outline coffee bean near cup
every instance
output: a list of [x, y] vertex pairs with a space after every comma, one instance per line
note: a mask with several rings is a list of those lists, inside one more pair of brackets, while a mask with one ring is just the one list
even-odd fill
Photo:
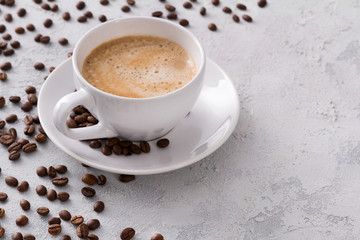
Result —
[[[69, 94], [60, 99], [54, 109], [53, 116], [55, 125], [60, 132], [73, 139], [80, 140], [104, 138], [119, 136], [124, 139], [135, 141], [156, 139], [166, 134], [181, 120], [189, 113], [200, 94], [203, 85], [205, 64], [205, 54], [199, 42], [191, 32], [178, 25], [162, 19], [143, 17], [132, 17], [109, 21], [94, 28], [85, 34], [78, 42], [74, 50], [72, 59], [74, 74], [74, 80], [77, 91]], [[79, 105], [84, 106], [99, 120], [98, 124], [84, 128], [67, 128], [66, 122], [72, 109]]]

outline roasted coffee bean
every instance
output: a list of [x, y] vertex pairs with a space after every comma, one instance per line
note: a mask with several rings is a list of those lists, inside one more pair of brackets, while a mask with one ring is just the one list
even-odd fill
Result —
[[8, 44], [7, 42], [0, 42], [0, 49], [4, 49], [2, 50], [6, 49], [6, 48]]
[[20, 47], [20, 42], [15, 40], [10, 43], [10, 44], [12, 48], [16, 49]]
[[1, 208], [0, 209], [0, 218], [3, 218], [5, 214], [5, 209]]
[[16, 141], [15, 140], [10, 134], [5, 134], [0, 137], [0, 142], [2, 145], [9, 146]]
[[239, 3], [236, 5], [237, 8], [244, 11], [248, 9], [247, 8], [246, 5]]
[[60, 45], [67, 45], [68, 44], [68, 40], [65, 38], [60, 38], [58, 41]]
[[112, 154], [112, 149], [110, 147], [106, 146], [105, 146], [101, 148], [101, 152], [105, 155], [108, 156]]
[[130, 7], [126, 5], [125, 5], [121, 7], [121, 10], [126, 13], [130, 11]]
[[252, 22], [253, 21], [251, 17], [252, 16], [250, 16], [246, 14], [245, 14], [243, 15], [242, 16], [243, 20], [247, 21], [248, 22]]
[[78, 125], [75, 120], [74, 120], [70, 118], [66, 121], [67, 126], [70, 128], [77, 128], [78, 126]]
[[95, 230], [100, 227], [100, 221], [97, 219], [93, 219], [89, 220], [86, 224], [88, 226], [89, 230]]
[[104, 15], [100, 15], [98, 18], [100, 22], [106, 22], [107, 21], [107, 17]]
[[49, 166], [47, 170], [47, 175], [52, 178], [56, 177], [57, 171], [56, 173], [56, 169], [52, 166]]
[[4, 40], [8, 41], [12, 39], [12, 36], [10, 34], [6, 33], [7, 34], [3, 34], [2, 37]]
[[89, 124], [86, 122], [79, 124], [78, 125], [79, 128], [84, 127], [85, 127]]
[[40, 38], [40, 42], [46, 44], [50, 42], [50, 37], [48, 36], [41, 36]]
[[15, 128], [10, 128], [8, 132], [15, 140], [17, 136], [17, 132]]
[[76, 230], [76, 233], [79, 238], [87, 238], [87, 237], [89, 233], [89, 227], [85, 224], [83, 223], [79, 225]]
[[100, 4], [103, 5], [108, 5], [109, 4], [109, 0], [100, 0]]
[[25, 89], [25, 91], [27, 94], [36, 93], [36, 88], [33, 86], [27, 86]]
[[5, 0], [5, 5], [11, 7], [9, 6], [13, 6], [15, 4], [15, 0]]
[[100, 148], [102, 144], [101, 143], [99, 140], [91, 140], [89, 144], [90, 147], [93, 148]]
[[41, 6], [42, 9], [47, 10], [51, 10], [51, 9], [50, 5], [46, 3], [42, 3]]
[[232, 12], [231, 8], [230, 8], [226, 6], [224, 7], [223, 7], [222, 11], [225, 13], [231, 14]]
[[147, 153], [149, 153], [151, 149], [150, 146], [150, 144], [146, 141], [141, 141], [140, 143], [140, 147], [142, 151], [142, 152]]
[[62, 202], [64, 202], [68, 200], [70, 196], [69, 193], [65, 192], [60, 192], [57, 194], [57, 198]]
[[120, 235], [120, 238], [123, 240], [129, 240], [133, 238], [135, 234], [135, 230], [132, 228], [127, 228], [123, 229], [123, 230]]
[[24, 134], [30, 136], [34, 134], [35, 130], [35, 125], [33, 124], [29, 125], [27, 125], [24, 129]]
[[94, 204], [93, 208], [95, 212], [99, 213], [103, 211], [105, 207], [105, 205], [102, 201], [98, 201]]
[[25, 29], [22, 27], [16, 27], [15, 30], [16, 33], [19, 34], [24, 34], [25, 33]]
[[5, 98], [2, 96], [0, 96], [0, 108], [3, 108], [6, 102]]
[[121, 147], [128, 148], [132, 145], [132, 141], [128, 141], [122, 140], [124, 141], [120, 141], [119, 144]]
[[0, 201], [2, 202], [7, 200], [8, 196], [6, 193], [2, 192], [0, 192]]
[[55, 168], [57, 173], [58, 172], [59, 174], [63, 174], [67, 172], [67, 167], [64, 165], [57, 165]]
[[131, 6], [134, 6], [135, 4], [135, 0], [126, 0], [127, 4]]
[[80, 10], [84, 9], [86, 5], [84, 1], [80, 1], [76, 4], [76, 8], [79, 10]]
[[83, 123], [87, 121], [87, 117], [83, 115], [78, 115], [73, 119], [75, 120], [77, 124], [79, 124]]
[[29, 187], [29, 183], [26, 181], [22, 181], [18, 184], [17, 189], [19, 192], [23, 192], [27, 191]]
[[83, 174], [82, 181], [83, 182], [89, 185], [94, 185], [96, 182], [96, 177], [92, 174], [85, 174], [84, 176]]
[[61, 224], [61, 219], [57, 217], [53, 217], [49, 219], [48, 222], [49, 225], [56, 224]]
[[50, 210], [46, 207], [38, 207], [40, 208], [36, 208], [38, 209], [36, 210], [39, 215], [43, 216], [47, 216], [49, 214]]
[[40, 134], [36, 134], [34, 138], [36, 142], [41, 143], [45, 142], [47, 139], [46, 135], [41, 133]]
[[[0, 129], [0, 137], [4, 136], [2, 135], [7, 135], [15, 141], [12, 137], [12, 136], [7, 133], [4, 129]], [[5, 140], [0, 138], [0, 143], [4, 145], [6, 144], [4, 144], [5, 142], [4, 143]], [[7, 144], [6, 146], [8, 146]]]
[[214, 6], [218, 6], [220, 4], [220, 0], [213, 0], [211, 1]]
[[42, 62], [37, 62], [34, 64], [34, 68], [37, 70], [42, 70], [46, 67], [45, 66]]
[[132, 144], [130, 147], [130, 151], [135, 154], [140, 154], [141, 152], [141, 151], [140, 147], [135, 144]]
[[4, 120], [0, 120], [0, 129], [3, 129], [5, 127], [6, 123]]
[[87, 21], [87, 20], [86, 16], [79, 16], [77, 19], [78, 22], [83, 23]]
[[189, 21], [186, 19], [181, 19], [179, 22], [180, 25], [185, 27], [189, 25]]
[[21, 108], [24, 112], [28, 112], [32, 110], [33, 106], [30, 102], [24, 102], [23, 104], [22, 102]]
[[68, 178], [66, 177], [56, 177], [52, 179], [52, 182], [55, 186], [59, 186], [58, 187], [67, 185], [68, 181]]
[[188, 9], [192, 8], [192, 4], [189, 2], [184, 2], [183, 5], [184, 8]]
[[13, 122], [17, 121], [17, 115], [15, 114], [11, 114], [9, 115], [5, 118], [5, 119], [7, 123], [15, 123]]
[[86, 11], [85, 13], [84, 11], [84, 16], [86, 16], [88, 18], [93, 18], [93, 15], [91, 11]]
[[23, 235], [19, 232], [15, 232], [12, 236], [12, 240], [23, 240]]
[[35, 236], [34, 236], [31, 234], [26, 234], [25, 236], [24, 234], [23, 240], [35, 240], [36, 239]]
[[64, 235], [59, 239], [62, 240], [71, 240], [71, 237], [68, 235]]
[[3, 55], [6, 56], [10, 56], [14, 54], [15, 53], [13, 49], [6, 49], [3, 51]]
[[47, 175], [47, 171], [46, 167], [42, 166], [39, 166], [36, 170], [36, 172], [39, 177], [43, 177]]
[[4, 20], [8, 22], [12, 22], [13, 18], [11, 14], [9, 13], [8, 13], [4, 15]]
[[233, 21], [238, 23], [239, 21], [240, 23], [240, 17], [239, 19], [238, 15], [234, 14], [232, 17]]
[[30, 208], [30, 202], [24, 199], [21, 199], [20, 201], [20, 205], [21, 207], [24, 211], [28, 211]]
[[48, 233], [52, 235], [57, 235], [61, 233], [61, 225], [59, 224], [53, 224], [49, 226], [48, 229]]
[[262, 8], [266, 6], [267, 5], [267, 1], [265, 0], [259, 0], [257, 4], [258, 4], [258, 6]]
[[83, 223], [84, 219], [83, 217], [79, 215], [76, 215], [71, 218], [71, 223], [76, 226], [77, 226]]
[[21, 98], [18, 96], [10, 96], [9, 99], [9, 101], [13, 103], [17, 103], [20, 102]]
[[59, 213], [60, 218], [64, 220], [65, 221], [69, 221], [71, 219], [71, 215], [69, 211], [65, 210], [61, 210]]
[[39, 116], [37, 115], [35, 115], [31, 118], [33, 118], [33, 122], [37, 124], [41, 123], [40, 122]]
[[41, 124], [38, 128], [38, 131], [41, 133], [46, 135], [45, 131], [43, 129]]
[[4, 24], [0, 24], [0, 33], [4, 33], [6, 30], [6, 26]]
[[169, 13], [168, 15], [167, 13], [167, 18], [171, 20], [176, 20], [177, 18], [177, 14], [175, 13]]
[[98, 240], [99, 239], [97, 235], [90, 233], [87, 238], [87, 240]]
[[12, 68], [12, 64], [10, 62], [6, 62], [0, 65], [0, 69], [3, 71], [7, 71], [11, 69]]
[[113, 146], [112, 149], [114, 153], [114, 154], [119, 155], [121, 155], [123, 150], [122, 151], [122, 147], [118, 144], [117, 144]]
[[0, 72], [0, 81], [6, 81], [7, 79], [7, 74], [4, 72]]
[[208, 29], [212, 31], [217, 31], [217, 27], [216, 24], [212, 23], [211, 22], [208, 26]]
[[135, 176], [133, 175], [120, 174], [119, 177], [119, 179], [120, 181], [125, 183], [135, 180]]
[[31, 31], [35, 31], [35, 26], [32, 24], [28, 24], [26, 27], [27, 30], [33, 32]]
[[12, 161], [15, 161], [19, 159], [21, 154], [19, 154], [21, 153], [17, 151], [13, 151], [9, 153], [8, 159]]
[[5, 183], [10, 186], [13, 187], [17, 187], [18, 183], [18, 181], [15, 177], [11, 176], [9, 176], [5, 178]]
[[16, 220], [16, 225], [21, 226], [25, 226], [28, 222], [28, 218], [24, 215], [19, 216]]
[[127, 156], [131, 155], [131, 151], [127, 148], [123, 148], [122, 150], [122, 154], [126, 156]]
[[158, 139], [157, 143], [156, 143], [159, 148], [166, 148], [170, 143], [170, 141], [166, 138], [164, 138], [159, 140]]
[[53, 12], [57, 12], [59, 8], [57, 4], [53, 4], [55, 5], [51, 6], [51, 11]]
[[101, 185], [105, 185], [107, 181], [107, 178], [103, 175], [99, 175], [96, 180], [96, 183], [101, 186]]
[[177, 8], [172, 5], [168, 4], [166, 4], [165, 7], [165, 9], [169, 11], [170, 12], [174, 12], [176, 9]]
[[157, 233], [153, 235], [150, 240], [164, 240], [164, 237], [159, 233]]
[[47, 192], [47, 198], [49, 201], [53, 201], [56, 200], [57, 196], [57, 192], [53, 189], [49, 189]]
[[2, 227], [0, 227], [0, 238], [2, 238], [3, 237], [5, 233], [5, 229]]
[[32, 0], [37, 4], [43, 3], [42, 2], [42, 0]]
[[29, 144], [29, 140], [25, 139], [24, 140], [23, 138], [16, 141], [22, 145], [20, 146], [23, 146], [27, 144], [28, 142]]
[[62, 18], [66, 21], [69, 21], [71, 17], [70, 13], [69, 12], [65, 12], [62, 14]]
[[36, 191], [39, 196], [44, 196], [47, 192], [47, 190], [45, 186], [43, 185], [39, 185], [36, 187]]
[[84, 196], [87, 197], [91, 197], [95, 196], [96, 192], [93, 188], [89, 187], [83, 187], [81, 191]]
[[51, 66], [49, 69], [49, 71], [50, 73], [54, 71], [55, 69], [55, 67]]
[[33, 117], [30, 115], [26, 115], [24, 119], [24, 123], [27, 125], [29, 125], [33, 123]]
[[93, 116], [91, 115], [87, 117], [87, 121], [90, 123], [97, 124], [98, 122], [98, 120]]
[[161, 11], [155, 11], [152, 13], [152, 17], [156, 17], [161, 18], [163, 14], [163, 12]]

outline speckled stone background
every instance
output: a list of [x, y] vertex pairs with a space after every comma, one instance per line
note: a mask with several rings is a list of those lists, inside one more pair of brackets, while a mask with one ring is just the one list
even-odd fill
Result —
[[[35, 209], [41, 206], [49, 207], [54, 217], [60, 209], [68, 209], [73, 214], [83, 215], [85, 219], [98, 218], [102, 226], [94, 232], [103, 240], [119, 239], [119, 232], [130, 225], [137, 231], [135, 239], [150, 239], [153, 233], [160, 232], [168, 239], [175, 240], [194, 239], [242, 239], [251, 240], [274, 239], [360, 239], [360, 127], [360, 39], [360, 0], [294, 1], [283, 0], [271, 1], [265, 9], [257, 8], [256, 1], [243, 0], [248, 7], [248, 12], [254, 19], [254, 23], [234, 23], [229, 15], [220, 11], [223, 6], [230, 6], [236, 14], [241, 15], [241, 11], [235, 8], [237, 1], [223, 0], [219, 7], [212, 6], [209, 1], [198, 1], [191, 10], [185, 10], [182, 6], [182, 1], [168, 1], [176, 6], [180, 18], [188, 18], [191, 22], [189, 28], [201, 41], [209, 58], [215, 60], [232, 78], [238, 91], [242, 108], [239, 122], [234, 133], [224, 145], [210, 156], [194, 165], [170, 173], [148, 176], [140, 176], [133, 182], [126, 184], [119, 182], [116, 175], [82, 167], [77, 161], [68, 156], [50, 142], [40, 146], [36, 153], [22, 156], [21, 160], [14, 162], [9, 161], [5, 147], [0, 149], [0, 191], [7, 192], [10, 198], [0, 206], [6, 210], [6, 216], [0, 220], [0, 224], [7, 230], [4, 239], [10, 239], [13, 232], [32, 233], [39, 239], [60, 239], [47, 234], [47, 218], [38, 216]], [[62, 62], [84, 32], [100, 23], [96, 18], [101, 14], [106, 14], [108, 18], [142, 15], [149, 16], [153, 10], [163, 10], [163, 4], [158, 1], [138, 1], [127, 15], [119, 9], [126, 1], [110, 1], [110, 6], [101, 6], [97, 0], [86, 1], [86, 10], [91, 10], [95, 16], [86, 23], [78, 23], [75, 19], [83, 13], [75, 8], [75, 0], [55, 0], [59, 7], [58, 13], [43, 10], [31, 0], [16, 0], [16, 6], [11, 8], [0, 6], [0, 23], [4, 22], [3, 17], [5, 13], [13, 13], [14, 21], [6, 26], [14, 38], [21, 41], [22, 47], [11, 57], [0, 56], [1, 62], [8, 60], [14, 63], [7, 82], [0, 82], [0, 94], [7, 98], [11, 95], [19, 95], [25, 100], [24, 86], [35, 85], [39, 90], [48, 71], [34, 71], [33, 63], [40, 60], [46, 64], [47, 69]], [[72, 196], [67, 203], [51, 202], [35, 193], [35, 185], [42, 184], [48, 187], [53, 187], [49, 179], [36, 177], [35, 170], [38, 165], [48, 165], [67, 164], [70, 183], [65, 189]], [[81, 175], [88, 172], [107, 175], [108, 182], [104, 187], [95, 186], [97, 193], [94, 199], [86, 199], [81, 194]], [[42, 45], [33, 41], [35, 33], [27, 32], [23, 35], [14, 34], [13, 27], [23, 26], [32, 22], [36, 27], [36, 32], [51, 36], [51, 45]], [[4, 184], [4, 178], [9, 174], [30, 182], [30, 189], [22, 194]], [[15, 225], [15, 218], [24, 213], [18, 203], [23, 197], [31, 202], [31, 210], [25, 213], [31, 221], [28, 225], [20, 228]], [[21, 120], [25, 115], [16, 105], [8, 104], [0, 112], [0, 120], [11, 113], [17, 113]], [[106, 205], [106, 210], [98, 215], [92, 209], [93, 203], [100, 198]], [[65, 221], [62, 231], [77, 239], [74, 227]], [[29, 11], [24, 18], [17, 17], [16, 11], [21, 5]], [[69, 22], [62, 21], [60, 14], [69, 10], [73, 19]], [[45, 18], [51, 18], [55, 23], [47, 30], [41, 25]], [[56, 40], [64, 36], [71, 42], [67, 47], [60, 46]], [[218, 27], [218, 32], [210, 32], [206, 25], [214, 21]], [[201, 6], [207, 7], [208, 15], [202, 18], [198, 12]], [[20, 120], [14, 126], [21, 131], [25, 124]]]

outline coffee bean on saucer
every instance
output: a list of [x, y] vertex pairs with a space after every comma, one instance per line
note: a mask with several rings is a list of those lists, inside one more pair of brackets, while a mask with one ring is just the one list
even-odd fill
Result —
[[36, 134], [34, 138], [36, 142], [40, 143], [44, 143], [47, 139], [46, 135], [41, 133], [37, 134]]
[[103, 146], [101, 149], [101, 151], [104, 155], [108, 156], [112, 154], [112, 149], [111, 148], [107, 146]]
[[44, 216], [48, 215], [50, 211], [47, 207], [38, 207], [40, 208], [36, 208], [38, 209], [36, 210], [39, 215]]
[[110, 138], [106, 140], [105, 145], [109, 147], [112, 147], [120, 142], [120, 139], [116, 137], [112, 137], [114, 138]]
[[185, 27], [189, 25], [189, 21], [186, 19], [181, 19], [179, 22], [180, 25]]
[[21, 207], [24, 211], [28, 211], [30, 208], [30, 202], [24, 199], [21, 199], [20, 201], [20, 205]]
[[97, 219], [92, 219], [88, 221], [87, 221], [86, 225], [88, 226], [89, 230], [95, 230], [100, 227], [100, 221]]
[[46, 3], [42, 3], [41, 6], [42, 9], [47, 10], [51, 10], [51, 9], [50, 5]]
[[183, 5], [184, 8], [188, 9], [192, 8], [192, 4], [189, 2], [184, 2]]
[[87, 237], [89, 233], [89, 227], [85, 224], [83, 223], [79, 225], [76, 230], [76, 233], [79, 238], [87, 238]]
[[57, 12], [59, 8], [57, 4], [54, 4], [51, 8], [50, 10], [53, 12]]
[[0, 81], [3, 81], [7, 80], [7, 74], [4, 72], [0, 72]]
[[163, 13], [162, 11], [154, 11], [152, 14], [153, 17], [158, 17], [158, 18], [162, 17]]
[[246, 5], [239, 3], [236, 5], [237, 8], [244, 11], [248, 9], [247, 8]]
[[65, 38], [60, 38], [58, 41], [60, 45], [67, 45], [68, 44], [68, 40]]
[[68, 178], [66, 177], [56, 177], [52, 179], [52, 182], [54, 185], [59, 187], [67, 185], [68, 181]]
[[83, 217], [79, 215], [76, 215], [72, 217], [71, 220], [70, 220], [73, 225], [77, 226], [83, 223], [84, 219]]
[[252, 16], [250, 16], [246, 14], [245, 13], [242, 17], [244, 20], [248, 22], [252, 22], [253, 21], [251, 17]]
[[65, 210], [61, 210], [59, 213], [60, 218], [65, 221], [69, 221], [71, 219], [71, 215], [69, 211]]
[[106, 22], [107, 21], [107, 17], [104, 15], [100, 15], [98, 18], [100, 22]]
[[105, 5], [104, 6], [109, 4], [109, 1], [107, 0], [101, 0], [99, 1], [101, 5]]
[[18, 181], [15, 177], [11, 176], [9, 176], [5, 178], [5, 183], [10, 186], [13, 187], [17, 187], [18, 183]]
[[79, 124], [83, 123], [87, 121], [87, 117], [83, 115], [76, 115], [74, 119], [77, 124]]
[[174, 12], [176, 9], [177, 8], [172, 5], [168, 4], [166, 4], [165, 7], [166, 10], [170, 12]]
[[24, 112], [28, 112], [32, 110], [33, 106], [30, 102], [27, 101], [27, 102], [22, 103], [21, 108]]
[[134, 175], [120, 174], [119, 177], [119, 181], [126, 183], [131, 181], [135, 180], [135, 176]]
[[97, 140], [91, 140], [89, 144], [90, 147], [93, 148], [100, 148], [102, 144], [101, 145], [101, 141]]
[[47, 190], [45, 186], [43, 185], [39, 185], [36, 187], [36, 191], [38, 195], [43, 196], [47, 193]]
[[258, 6], [262, 8], [266, 6], [267, 5], [267, 1], [265, 0], [259, 0], [257, 4], [258, 4]]
[[140, 147], [142, 151], [142, 152], [147, 153], [149, 153], [151, 149], [150, 146], [150, 144], [146, 141], [141, 141], [140, 143]]
[[60, 192], [57, 194], [57, 198], [62, 202], [64, 202], [68, 200], [70, 196], [69, 193], [65, 192]]
[[7, 71], [11, 69], [12, 68], [12, 64], [10, 62], [6, 62], [0, 65], [0, 69], [3, 71]]
[[40, 38], [40, 42], [46, 44], [50, 42], [50, 37], [48, 36], [41, 36]]
[[122, 149], [122, 153], [124, 156], [128, 156], [132, 154], [130, 150], [128, 148], [124, 148]]
[[61, 219], [57, 217], [53, 217], [49, 219], [48, 222], [49, 225], [56, 224], [61, 224]]
[[0, 192], [0, 202], [3, 202], [7, 200], [8, 199], [8, 195], [6, 193], [2, 192]]
[[89, 187], [83, 187], [81, 191], [84, 196], [87, 197], [91, 197], [95, 196], [96, 192], [93, 188]]
[[0, 209], [0, 218], [3, 218], [5, 214], [5, 209], [1, 208]]
[[94, 185], [96, 182], [96, 177], [92, 174], [85, 174], [84, 176], [83, 174], [82, 181], [83, 182], [89, 185]]
[[113, 146], [112, 149], [114, 153], [114, 154], [119, 155], [121, 155], [123, 151], [122, 147], [118, 144], [117, 144]]
[[48, 233], [52, 235], [56, 235], [60, 234], [62, 229], [61, 230], [61, 225], [59, 224], [53, 224], [49, 226], [48, 229]]
[[93, 116], [91, 115], [87, 117], [87, 121], [90, 123], [97, 124], [98, 122], [98, 120]]
[[214, 6], [218, 6], [220, 4], [220, 0], [213, 0], [211, 1]]
[[156, 143], [159, 148], [163, 148], [167, 147], [170, 143], [170, 141], [166, 138], [165, 138], [158, 140], [157, 143]]
[[53, 189], [49, 189], [47, 192], [47, 198], [49, 201], [53, 201], [56, 200], [57, 196], [57, 192]]
[[208, 26], [208, 29], [212, 31], [217, 31], [217, 27], [214, 23], [210, 23]]
[[17, 49], [20, 47], [20, 42], [15, 40], [10, 43], [10, 44], [12, 48]]
[[32, 24], [28, 24], [27, 26], [26, 24], [26, 29], [31, 32], [34, 31], [35, 31], [35, 26]]
[[176, 20], [178, 16], [176, 15], [178, 14], [172, 12], [168, 14], [167, 13], [167, 18], [171, 20]]
[[69, 12], [65, 12], [62, 14], [62, 18], [66, 21], [69, 21], [71, 17], [70, 13]]
[[67, 171], [67, 167], [64, 165], [57, 165], [55, 168], [57, 173], [62, 174], [66, 173]]
[[47, 171], [46, 167], [42, 166], [39, 166], [36, 170], [36, 172], [39, 177], [43, 177], [47, 175]]
[[123, 230], [120, 235], [120, 238], [123, 240], [129, 240], [133, 238], [135, 234], [135, 230], [132, 228], [127, 228], [123, 229]]
[[87, 20], [86, 16], [79, 16], [77, 19], [78, 22], [83, 23], [87, 21]]
[[126, 5], [125, 5], [121, 7], [121, 10], [126, 13], [130, 11], [130, 7]]
[[27, 191], [29, 187], [29, 183], [26, 181], [22, 181], [18, 184], [17, 189], [19, 192], [23, 192]]
[[125, 148], [129, 148], [132, 144], [134, 142], [126, 140], [121, 140], [119, 143], [120, 146]]
[[225, 13], [231, 14], [232, 12], [231, 8], [230, 8], [226, 6], [224, 7], [223, 7], [222, 11]]
[[24, 215], [19, 216], [16, 220], [16, 225], [21, 226], [25, 226], [28, 222], [29, 221], [27, 217]]
[[15, 114], [12, 114], [8, 115], [5, 119], [7, 123], [14, 123], [17, 119], [17, 115]]
[[29, 125], [27, 125], [24, 129], [24, 134], [29, 136], [33, 135], [33, 134], [35, 131], [35, 125], [33, 124]]
[[9, 13], [8, 13], [4, 15], [4, 20], [8, 22], [12, 22], [13, 18], [11, 14]]
[[79, 10], [80, 10], [84, 9], [86, 5], [84, 1], [80, 1], [76, 4], [76, 8]]
[[99, 213], [103, 211], [105, 207], [105, 205], [102, 201], [98, 201], [94, 204], [93, 208], [95, 212]]
[[75, 120], [74, 120], [70, 118], [70, 119], [67, 120], [66, 123], [69, 128], [77, 128], [78, 126], [78, 125]]
[[30, 234], [25, 234], [23, 238], [23, 240], [35, 240], [36, 239], [34, 235]]
[[96, 180], [96, 183], [101, 186], [101, 185], [105, 185], [106, 181], [107, 183], [107, 178], [103, 175], [99, 175]]
[[237, 23], [240, 22], [240, 17], [239, 19], [238, 15], [234, 14], [232, 17], [233, 21]]
[[155, 233], [151, 238], [150, 240], [164, 240], [164, 237], [159, 233]]
[[140, 154], [141, 152], [141, 151], [140, 147], [135, 144], [132, 144], [130, 147], [130, 151], [135, 154]]
[[23, 235], [19, 232], [15, 232], [12, 236], [12, 240], [23, 240]]

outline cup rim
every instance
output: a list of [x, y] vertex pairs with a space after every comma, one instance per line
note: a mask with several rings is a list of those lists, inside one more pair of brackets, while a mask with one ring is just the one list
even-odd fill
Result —
[[[90, 29], [78, 40], [73, 51], [72, 62], [73, 69], [77, 77], [86, 85], [96, 92], [101, 94], [105, 94], [106, 96], [111, 97], [118, 99], [136, 101], [143, 101], [159, 99], [164, 98], [170, 95], [172, 95], [184, 90], [184, 89], [189, 87], [194, 80], [198, 78], [201, 73], [203, 72], [205, 64], [205, 54], [202, 46], [199, 41], [192, 32], [185, 28], [170, 21], [158, 18], [150, 17], [127, 17], [123, 18], [119, 18], [108, 21]], [[180, 88], [165, 94], [157, 96], [141, 98], [134, 98], [115, 95], [101, 90], [95, 87], [87, 81], [85, 79], [80, 72], [76, 63], [76, 60], [80, 46], [85, 39], [87, 38], [90, 33], [107, 25], [112, 24], [115, 22], [131, 21], [133, 20], [144, 20], [149, 21], [160, 22], [171, 25], [181, 31], [187, 32], [187, 33], [198, 47], [200, 51], [201, 56], [201, 60], [200, 65], [194, 77], [188, 82]]]

